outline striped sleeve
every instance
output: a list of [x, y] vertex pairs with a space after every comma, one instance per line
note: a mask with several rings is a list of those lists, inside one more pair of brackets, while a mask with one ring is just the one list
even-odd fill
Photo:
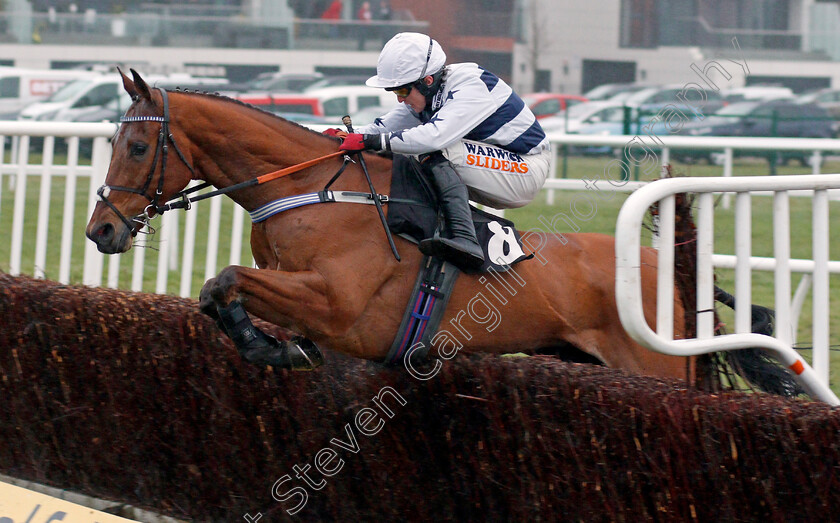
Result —
[[419, 118], [402, 103], [381, 117], [375, 119], [373, 123], [355, 128], [355, 132], [362, 134], [377, 134], [388, 133], [416, 126], [420, 124]]

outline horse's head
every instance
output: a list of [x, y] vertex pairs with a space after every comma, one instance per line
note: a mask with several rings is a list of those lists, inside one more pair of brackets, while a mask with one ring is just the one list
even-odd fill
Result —
[[189, 160], [175, 142], [170, 126], [170, 115], [168, 95], [163, 89], [150, 89], [143, 79], [132, 69], [133, 81], [120, 71], [125, 89], [134, 101], [121, 120], [122, 124], [113, 141], [112, 157], [104, 185], [98, 189], [99, 199], [86, 229], [86, 236], [96, 243], [99, 251], [109, 254], [124, 252], [131, 248], [133, 237], [147, 224], [150, 218], [161, 211], [164, 204], [187, 185], [195, 174]]

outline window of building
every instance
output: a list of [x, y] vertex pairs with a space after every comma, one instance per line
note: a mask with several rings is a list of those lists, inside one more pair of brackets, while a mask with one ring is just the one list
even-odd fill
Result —
[[658, 46], [658, 27], [659, 29], [657, 0], [623, 0], [621, 6], [620, 42], [622, 47], [630, 47], [651, 48]]
[[515, 0], [464, 0], [458, 14], [456, 24], [458, 28], [458, 33], [465, 36], [480, 36], [513, 37], [517, 34]]

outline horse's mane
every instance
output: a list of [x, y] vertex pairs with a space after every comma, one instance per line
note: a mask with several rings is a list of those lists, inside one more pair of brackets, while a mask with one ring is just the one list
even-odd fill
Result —
[[226, 103], [232, 103], [237, 105], [257, 112], [263, 115], [266, 115], [280, 123], [286, 123], [307, 131], [323, 138], [327, 138], [336, 141], [340, 141], [340, 139], [328, 136], [313, 130], [299, 123], [282, 117], [272, 112], [259, 107], [217, 92], [183, 89], [177, 87], [173, 89], [166, 89], [167, 92], [171, 92], [209, 98]]

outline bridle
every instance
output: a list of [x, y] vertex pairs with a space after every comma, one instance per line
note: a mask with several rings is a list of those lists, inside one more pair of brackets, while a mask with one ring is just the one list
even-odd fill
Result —
[[[134, 236], [145, 227], [144, 233], [154, 234], [155, 230], [150, 225], [152, 211], [159, 214], [174, 207], [170, 205], [161, 205], [160, 201], [163, 191], [169, 146], [169, 142], [181, 160], [189, 170], [195, 179], [196, 174], [194, 169], [177, 145], [174, 138], [169, 129], [169, 103], [167, 93], [163, 88], [156, 88], [161, 94], [163, 102], [163, 116], [142, 116], [120, 117], [120, 123], [147, 122], [160, 122], [161, 126], [153, 161], [144, 184], [141, 188], [137, 188], [122, 186], [111, 186], [104, 184], [97, 190], [98, 199], [111, 209], [129, 229]], [[121, 213], [108, 197], [112, 191], [123, 191], [141, 195], [148, 199], [150, 203], [145, 207], [143, 212], [130, 218]], [[160, 174], [154, 194], [150, 196], [147, 192], [152, 184], [158, 163], [160, 158]]]

